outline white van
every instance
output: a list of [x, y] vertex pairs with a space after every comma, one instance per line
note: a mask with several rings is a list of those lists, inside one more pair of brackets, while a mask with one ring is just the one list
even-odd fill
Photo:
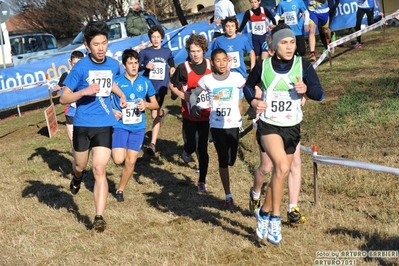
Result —
[[[126, 17], [120, 17], [116, 18], [113, 18], [105, 21], [108, 26], [110, 30], [108, 34], [108, 40], [111, 42], [123, 39], [128, 38], [126, 27]], [[66, 51], [81, 50], [85, 48], [83, 41], [83, 32], [80, 32], [74, 39], [71, 44], [69, 44], [62, 48], [58, 51]], [[160, 25], [166, 30], [162, 25], [156, 18], [156, 17], [150, 14], [145, 14], [145, 17], [147, 24], [148, 29], [155, 25]]]
[[12, 67], [13, 65], [11, 47], [8, 32], [7, 28], [6, 27], [6, 23], [1, 23], [1, 27], [3, 44], [3, 49], [0, 48], [0, 68]]
[[11, 48], [13, 59], [14, 66], [16, 66], [36, 61], [47, 57], [46, 55], [52, 54], [58, 52], [57, 41], [55, 37], [51, 34], [43, 33], [31, 33], [29, 34], [13, 35], [8, 38], [10, 38]]

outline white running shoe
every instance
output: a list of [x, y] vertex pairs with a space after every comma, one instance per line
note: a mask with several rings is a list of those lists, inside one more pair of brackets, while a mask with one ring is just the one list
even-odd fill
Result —
[[257, 225], [256, 234], [259, 239], [264, 239], [268, 234], [269, 221], [270, 217], [269, 215], [267, 216], [260, 216], [259, 212], [260, 212], [261, 207], [255, 211], [256, 221], [257, 219]]
[[281, 219], [278, 215], [277, 217], [270, 217], [269, 225], [268, 230], [267, 240], [274, 245], [278, 246], [280, 243], [282, 239], [281, 228]]

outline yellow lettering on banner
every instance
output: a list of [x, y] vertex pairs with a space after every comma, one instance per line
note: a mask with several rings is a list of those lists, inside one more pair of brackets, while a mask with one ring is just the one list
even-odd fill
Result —
[[48, 79], [57, 79], [61, 76], [63, 72], [67, 72], [68, 71], [68, 67], [64, 65], [60, 65], [57, 70], [55, 63], [52, 63], [50, 68], [47, 69], [46, 76], [48, 76]]

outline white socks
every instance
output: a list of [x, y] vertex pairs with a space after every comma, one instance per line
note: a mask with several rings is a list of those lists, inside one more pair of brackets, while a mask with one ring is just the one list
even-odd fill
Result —
[[252, 198], [257, 200], [258, 199], [259, 199], [261, 195], [260, 191], [259, 193], [256, 193], [252, 188]]

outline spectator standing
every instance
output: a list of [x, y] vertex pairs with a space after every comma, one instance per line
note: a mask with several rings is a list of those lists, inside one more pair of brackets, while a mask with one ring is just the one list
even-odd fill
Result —
[[[223, 20], [227, 17], [235, 16], [236, 14], [234, 7], [234, 5], [229, 1], [231, 0], [219, 0], [216, 2], [215, 0], [214, 10], [213, 23], [215, 24], [214, 29], [213, 41], [218, 37], [224, 34], [222, 23]], [[212, 22], [212, 18], [211, 20], [208, 22]]]
[[138, 0], [131, 0], [130, 3], [131, 8], [130, 8], [128, 13], [126, 17], [126, 28], [128, 36], [134, 37], [135, 36], [139, 36], [147, 33], [148, 29], [144, 13], [141, 8], [140, 1]]

